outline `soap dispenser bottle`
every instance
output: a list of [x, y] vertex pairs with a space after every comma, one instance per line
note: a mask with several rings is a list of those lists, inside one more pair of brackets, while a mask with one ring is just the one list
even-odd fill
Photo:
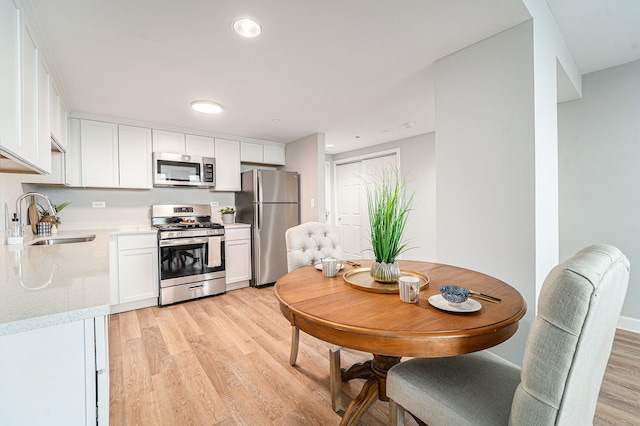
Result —
[[18, 216], [17, 218], [17, 213], [14, 213], [13, 217], [11, 220], [11, 225], [9, 229], [9, 232], [7, 240], [7, 244], [23, 244], [23, 232], [20, 226]]

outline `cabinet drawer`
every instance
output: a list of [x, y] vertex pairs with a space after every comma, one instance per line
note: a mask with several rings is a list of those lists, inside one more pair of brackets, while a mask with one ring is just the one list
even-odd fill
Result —
[[228, 241], [248, 239], [252, 238], [251, 237], [251, 227], [245, 227], [243, 228], [225, 228], [225, 240]]
[[118, 250], [123, 250], [156, 247], [157, 245], [157, 233], [144, 233], [146, 234], [128, 235], [122, 235], [118, 236]]

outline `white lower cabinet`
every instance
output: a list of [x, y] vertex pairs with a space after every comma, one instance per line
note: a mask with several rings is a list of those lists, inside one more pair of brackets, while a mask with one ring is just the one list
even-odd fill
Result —
[[110, 240], [110, 248], [111, 268], [110, 272], [111, 286], [111, 313], [117, 313], [140, 308], [157, 305], [159, 292], [158, 265], [157, 234], [153, 233], [146, 233], [114, 235]]
[[225, 258], [226, 280], [226, 291], [233, 290], [240, 288], [248, 287], [250, 282], [252, 273], [251, 264], [251, 229], [249, 225], [245, 226], [237, 226], [225, 228]]
[[108, 335], [105, 317], [101, 316], [42, 328], [0, 337], [0, 418], [3, 425], [109, 425], [109, 402]]

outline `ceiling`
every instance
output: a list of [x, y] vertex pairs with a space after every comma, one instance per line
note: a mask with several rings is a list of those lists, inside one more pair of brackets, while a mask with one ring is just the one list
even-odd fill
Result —
[[[520, 0], [348, 0], [244, 0], [208, 1], [186, 0], [30, 0], [48, 45], [54, 75], [63, 82], [60, 89], [70, 111], [122, 118], [217, 133], [287, 143], [318, 132], [325, 134], [327, 143], [337, 145], [327, 152], [337, 153], [434, 131], [434, 61], [529, 19], [530, 15]], [[640, 2], [633, 0], [547, 0], [581, 71], [585, 73], [640, 59]], [[263, 27], [260, 37], [245, 39], [232, 32], [231, 23], [238, 17], [254, 17]], [[207, 99], [224, 105], [224, 113], [212, 116], [191, 111], [190, 102], [197, 99]]]

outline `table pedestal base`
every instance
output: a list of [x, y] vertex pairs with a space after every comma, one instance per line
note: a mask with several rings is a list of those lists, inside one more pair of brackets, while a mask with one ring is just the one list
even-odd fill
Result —
[[401, 358], [374, 354], [373, 360], [354, 365], [347, 370], [342, 369], [341, 376], [341, 381], [346, 382], [355, 378], [361, 378], [367, 380], [359, 394], [348, 406], [343, 416], [340, 424], [344, 426], [351, 425], [355, 426], [366, 411], [377, 399], [384, 401], [388, 401], [386, 394], [386, 377], [389, 369], [400, 362]]

